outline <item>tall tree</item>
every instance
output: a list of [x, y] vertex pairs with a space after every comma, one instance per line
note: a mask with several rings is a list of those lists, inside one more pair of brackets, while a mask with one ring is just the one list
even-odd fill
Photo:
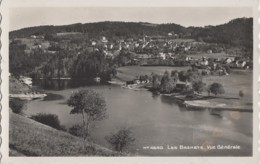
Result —
[[84, 135], [84, 139], [86, 139], [88, 135], [89, 137], [90, 126], [93, 121], [98, 121], [103, 119], [107, 116], [106, 112], [107, 108], [106, 107], [106, 103], [103, 97], [95, 91], [87, 89], [88, 90], [81, 90], [71, 95], [67, 103], [69, 106], [73, 107], [73, 108], [70, 113], [73, 114], [81, 114], [82, 116], [82, 123], [85, 134]]

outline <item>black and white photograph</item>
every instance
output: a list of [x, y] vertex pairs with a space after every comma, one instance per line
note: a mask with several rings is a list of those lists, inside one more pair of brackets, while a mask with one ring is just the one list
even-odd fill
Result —
[[3, 109], [9, 113], [8, 144], [8, 153], [10, 157], [252, 157], [254, 153], [254, 126], [258, 126], [254, 121], [253, 83], [254, 71], [254, 26], [255, 20], [253, 7], [159, 7], [110, 7], [87, 7], [31, 6], [10, 8], [9, 12], [8, 51], [8, 100], [9, 108]]

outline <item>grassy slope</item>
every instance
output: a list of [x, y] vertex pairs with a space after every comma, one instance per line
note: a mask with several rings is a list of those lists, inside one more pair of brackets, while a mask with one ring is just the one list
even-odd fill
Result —
[[27, 156], [113, 156], [118, 154], [110, 150], [79, 138], [71, 135], [65, 132], [59, 131], [30, 119], [10, 112], [10, 125], [9, 138], [10, 156], [22, 156], [26, 155]]

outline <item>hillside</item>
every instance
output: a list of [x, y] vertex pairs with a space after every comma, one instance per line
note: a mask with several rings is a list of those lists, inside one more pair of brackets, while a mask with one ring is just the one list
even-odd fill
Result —
[[253, 19], [251, 18], [239, 18], [237, 19], [231, 20], [231, 21], [225, 24], [220, 25], [216, 26], [207, 26], [204, 28], [189, 27], [189, 31], [190, 29], [193, 33], [191, 34], [193, 38], [202, 40], [206, 42], [215, 43], [220, 43], [235, 46], [244, 46], [244, 47], [252, 49], [253, 45]]
[[26, 93], [31, 92], [31, 88], [27, 85], [16, 78], [12, 76], [9, 76], [9, 92], [12, 94]]
[[89, 23], [83, 24], [79, 23], [75, 24], [59, 26], [46, 26], [30, 27], [10, 32], [10, 38], [14, 38], [27, 37], [31, 35], [43, 35], [60, 33], [65, 32], [79, 32], [87, 34], [90, 38], [98, 36], [103, 35], [109, 38], [112, 37], [131, 37], [147, 35], [161, 35], [170, 32], [174, 29], [176, 33], [182, 33], [185, 31], [185, 27], [175, 24], [163, 24], [155, 26], [154, 24], [145, 23], [139, 22], [111, 22], [107, 21], [105, 22]]
[[195, 27], [186, 27], [176, 24], [172, 23], [166, 24], [153, 24], [141, 22], [108, 22], [87, 23], [83, 24], [79, 23], [70, 25], [56, 26], [46, 26], [30, 27], [10, 32], [10, 37], [11, 39], [15, 38], [28, 37], [31, 35], [46, 35], [55, 34], [63, 32], [79, 32], [83, 33], [90, 38], [94, 38], [103, 35], [109, 38], [122, 38], [131, 37], [136, 38], [145, 35], [155, 36], [156, 35], [167, 35], [167, 33], [173, 32], [177, 34], [183, 38], [189, 38], [198, 40], [202, 40], [206, 42], [218, 43], [227, 44], [233, 46], [243, 46], [247, 48], [252, 48], [253, 28], [253, 18], [239, 18], [230, 21], [224, 24], [215, 26]]
[[108, 149], [82, 139], [71, 135], [65, 132], [59, 131], [43, 124], [37, 122], [26, 117], [15, 114], [10, 111], [9, 143], [10, 151], [9, 150], [10, 156], [114, 156], [119, 154], [112, 151]]

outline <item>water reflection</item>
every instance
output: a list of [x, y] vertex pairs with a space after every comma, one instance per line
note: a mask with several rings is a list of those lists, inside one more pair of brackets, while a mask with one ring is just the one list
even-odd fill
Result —
[[33, 86], [38, 86], [45, 90], [62, 90], [70, 88], [76, 88], [80, 87], [87, 86], [97, 85], [97, 83], [84, 79], [65, 79], [34, 79], [33, 82]]
[[47, 93], [47, 96], [43, 98], [43, 101], [52, 101], [64, 99], [64, 96], [57, 94], [51, 93]]

